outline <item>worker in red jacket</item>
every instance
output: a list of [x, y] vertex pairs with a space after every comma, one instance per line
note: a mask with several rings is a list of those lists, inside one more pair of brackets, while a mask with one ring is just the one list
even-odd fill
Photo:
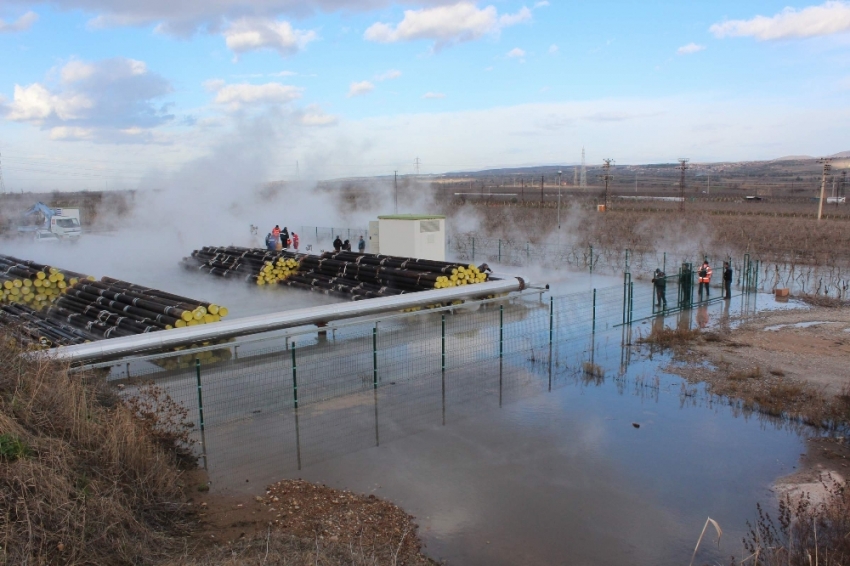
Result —
[[713, 272], [707, 258], [697, 272], [699, 285], [698, 291], [700, 299], [702, 299], [703, 293], [703, 289], [705, 289], [706, 297], [707, 299], [710, 295], [710, 291], [709, 286]]
[[296, 252], [298, 251], [300, 238], [299, 237], [295, 232], [292, 232], [291, 236], [292, 246]]

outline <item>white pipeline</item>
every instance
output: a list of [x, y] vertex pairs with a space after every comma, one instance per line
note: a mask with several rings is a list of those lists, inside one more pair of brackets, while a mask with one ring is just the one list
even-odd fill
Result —
[[347, 303], [326, 305], [195, 326], [147, 333], [33, 352], [26, 355], [42, 357], [55, 357], [70, 362], [85, 362], [110, 359], [151, 351], [162, 351], [181, 346], [273, 331], [311, 324], [325, 324], [339, 320], [410, 308], [523, 290], [526, 284], [520, 277], [450, 288], [425, 291], [387, 297], [369, 299]]

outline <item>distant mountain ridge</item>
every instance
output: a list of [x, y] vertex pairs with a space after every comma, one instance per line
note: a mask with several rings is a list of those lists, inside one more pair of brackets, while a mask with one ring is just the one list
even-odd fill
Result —
[[[772, 160], [775, 161], [797, 161], [812, 160], [819, 158], [807, 155], [789, 155]], [[837, 159], [850, 158], [850, 151], [843, 151], [826, 157]]]

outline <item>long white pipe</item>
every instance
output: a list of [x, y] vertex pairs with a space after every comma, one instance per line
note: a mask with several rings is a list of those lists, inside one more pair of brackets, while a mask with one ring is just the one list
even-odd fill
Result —
[[526, 284], [520, 277], [445, 289], [423, 291], [407, 294], [313, 307], [208, 324], [110, 339], [34, 352], [28, 355], [43, 357], [56, 357], [71, 362], [79, 362], [114, 358], [154, 350], [166, 350], [181, 346], [284, 329], [303, 325], [321, 323], [420, 306], [523, 290]]

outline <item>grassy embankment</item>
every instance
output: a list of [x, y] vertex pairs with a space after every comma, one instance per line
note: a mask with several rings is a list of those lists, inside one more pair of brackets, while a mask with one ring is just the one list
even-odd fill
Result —
[[242, 504], [200, 491], [205, 485], [189, 448], [187, 413], [156, 387], [144, 387], [140, 395], [124, 400], [98, 374], [69, 374], [67, 365], [53, 361], [30, 361], [22, 358], [12, 336], [0, 330], [0, 564], [171, 564], [228, 565], [259, 564], [376, 566], [380, 564], [432, 565], [422, 554], [413, 518], [389, 502], [302, 482], [286, 482], [270, 487], [265, 497], [251, 498]]

